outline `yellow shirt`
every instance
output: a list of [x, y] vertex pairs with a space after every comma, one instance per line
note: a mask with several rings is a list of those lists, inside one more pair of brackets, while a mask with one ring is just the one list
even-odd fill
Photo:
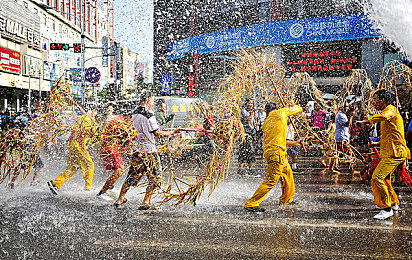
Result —
[[93, 123], [91, 119], [86, 115], [82, 115], [76, 122], [74, 126], [74, 130], [71, 135], [69, 139], [69, 145], [73, 148], [80, 148], [87, 149], [86, 145], [88, 140], [90, 137], [91, 131], [93, 128]]
[[336, 125], [335, 123], [331, 123], [330, 127], [329, 131], [330, 130], [328, 133], [328, 136], [329, 140], [333, 140], [335, 139], [335, 135]]
[[271, 111], [265, 120], [262, 129], [264, 133], [264, 153], [276, 151], [286, 152], [286, 144], [287, 122], [287, 118], [288, 116], [302, 112], [302, 107], [295, 105], [291, 107], [285, 107], [277, 110]]
[[393, 157], [398, 158], [410, 158], [410, 152], [406, 145], [404, 134], [404, 127], [402, 118], [397, 108], [392, 105], [388, 105], [387, 107], [382, 110], [380, 114], [376, 114], [371, 117], [368, 117], [369, 123], [374, 124], [380, 122], [381, 135], [380, 152], [380, 157], [383, 158]]

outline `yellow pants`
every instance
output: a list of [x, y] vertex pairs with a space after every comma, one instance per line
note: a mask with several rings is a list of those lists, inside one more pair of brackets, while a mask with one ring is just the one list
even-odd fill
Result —
[[93, 177], [94, 173], [94, 164], [89, 153], [88, 154], [87, 150], [82, 148], [78, 145], [68, 145], [67, 165], [66, 170], [62, 173], [53, 181], [59, 189], [60, 189], [67, 180], [69, 180], [77, 171], [79, 167], [83, 173], [83, 177], [85, 181], [85, 188], [89, 190], [92, 186]]
[[253, 196], [246, 202], [245, 207], [256, 207], [260, 205], [260, 204], [271, 190], [277, 183], [280, 178], [281, 184], [282, 194], [279, 200], [279, 205], [286, 205], [292, 202], [295, 192], [295, 187], [293, 175], [291, 168], [286, 157], [286, 153], [282, 152], [274, 152], [265, 154], [265, 158], [268, 163], [267, 171], [265, 179], [259, 186]]
[[374, 203], [382, 209], [390, 207], [393, 205], [399, 205], [399, 201], [397, 196], [391, 184], [391, 176], [396, 167], [400, 164], [406, 160], [406, 158], [381, 158], [381, 160], [375, 169], [373, 173], [371, 181], [371, 185], [374, 196]]

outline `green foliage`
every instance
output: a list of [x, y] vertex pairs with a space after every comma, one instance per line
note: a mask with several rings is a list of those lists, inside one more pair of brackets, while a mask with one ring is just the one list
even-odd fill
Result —
[[[0, 100], [2, 100], [7, 99], [9, 104], [16, 102], [18, 95], [14, 88], [10, 88], [6, 87], [7, 88], [1, 88], [0, 91]], [[12, 82], [12, 85], [14, 85], [14, 82]]]
[[99, 100], [101, 103], [105, 103], [114, 99], [113, 95], [108, 87], [105, 88], [99, 91], [97, 91], [97, 96]]

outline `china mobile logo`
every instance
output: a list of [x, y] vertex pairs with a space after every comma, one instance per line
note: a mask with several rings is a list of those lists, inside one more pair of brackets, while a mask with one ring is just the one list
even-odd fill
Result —
[[206, 46], [209, 48], [213, 48], [215, 44], [216, 41], [214, 37], [213, 36], [209, 36], [206, 41]]
[[302, 25], [298, 23], [293, 24], [290, 28], [290, 33], [291, 37], [296, 38], [298, 38], [302, 36], [304, 31], [304, 29]]

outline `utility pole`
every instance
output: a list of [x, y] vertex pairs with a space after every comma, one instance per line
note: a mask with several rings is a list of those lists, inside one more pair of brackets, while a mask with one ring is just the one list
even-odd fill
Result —
[[28, 100], [28, 114], [31, 114], [31, 73], [29, 68], [29, 79], [28, 84], [29, 82], [28, 86], [29, 84]]
[[115, 100], [119, 99], [118, 98], [118, 94], [117, 79], [117, 63], [118, 47], [116, 42], [114, 42], [113, 48], [114, 54], [115, 52], [114, 59], [113, 73], [114, 81], [114, 88]]
[[41, 87], [42, 73], [42, 69], [43, 71], [43, 76], [44, 74], [44, 62], [42, 58], [39, 69], [39, 92], [38, 105], [39, 109], [41, 105]]
[[86, 0], [83, 0], [82, 3], [82, 16], [81, 35], [81, 60], [82, 80], [82, 104], [84, 107], [85, 103], [85, 84], [86, 86], [85, 77], [85, 49], [86, 51], [85, 42], [85, 4]]

